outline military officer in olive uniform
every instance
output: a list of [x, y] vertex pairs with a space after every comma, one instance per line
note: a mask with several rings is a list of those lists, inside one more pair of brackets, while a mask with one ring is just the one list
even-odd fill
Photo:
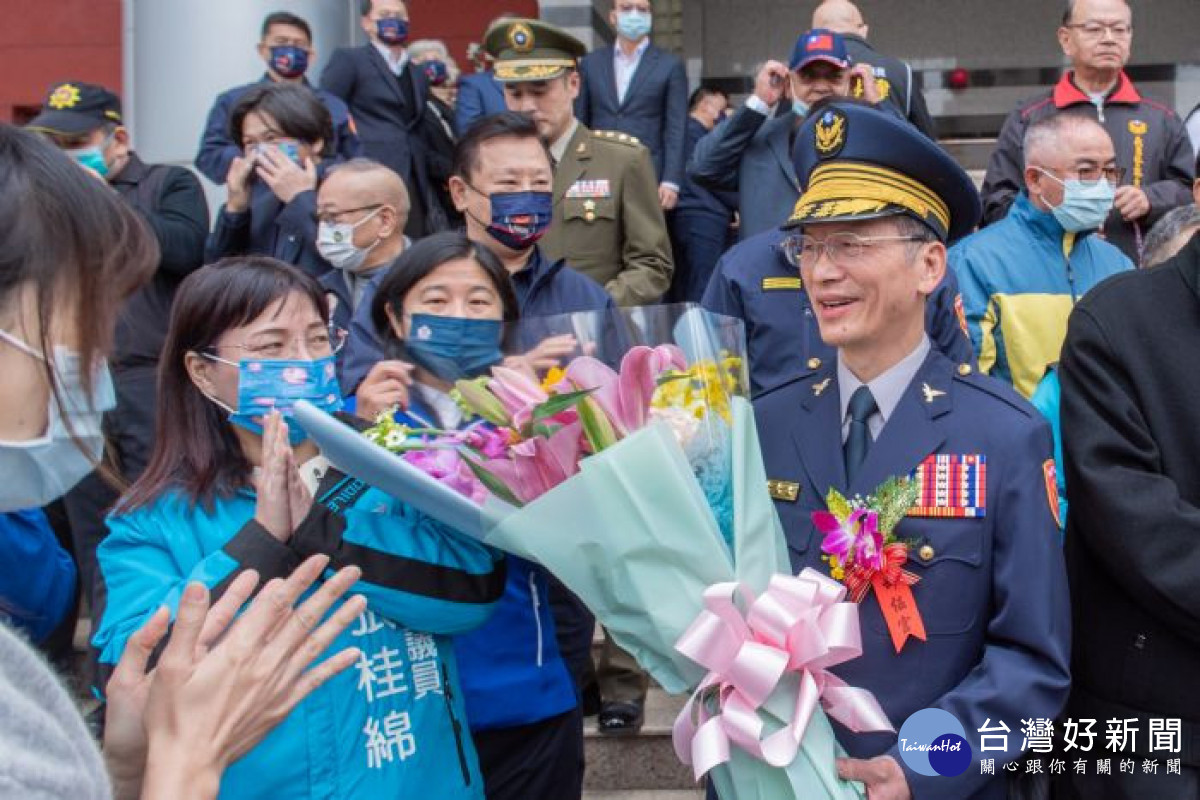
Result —
[[[937, 707], [959, 720], [972, 754], [960, 775], [936, 774], [924, 752], [899, 751], [897, 734], [856, 734], [834, 725], [849, 756], [837, 764], [842, 777], [867, 784], [871, 798], [1005, 799], [1004, 764], [1019, 759], [1024, 719], [1054, 719], [1063, 710], [1069, 685], [1069, 603], [1063, 559], [1058, 542], [1051, 436], [1046, 422], [1012, 389], [931, 348], [924, 323], [926, 301], [946, 273], [946, 241], [974, 227], [981, 208], [971, 180], [947, 155], [910, 125], [863, 106], [840, 102], [815, 111], [798, 135], [798, 173], [805, 188], [787, 225], [822, 337], [836, 352], [800, 377], [758, 397], [755, 407], [771, 494], [785, 529], [793, 568], [837, 573], [822, 551], [826, 536], [813, 523], [832, 487], [848, 498], [872, 496], [889, 477], [914, 476], [919, 496], [894, 530], [903, 555], [914, 585], [895, 570], [886, 584], [867, 583], [859, 604], [864, 655], [833, 670], [848, 683], [874, 692], [897, 731], [914, 711]], [[869, 566], [879, 549], [865, 536], [856, 564]], [[994, 759], [995, 771], [987, 775], [980, 759]], [[911, 765], [924, 756], [923, 771]]]
[[569, 33], [534, 19], [504, 19], [493, 25], [485, 35], [485, 48], [496, 60], [494, 75], [503, 84], [508, 109], [531, 115], [551, 150], [555, 165], [553, 221], [539, 246], [550, 260], [564, 260], [605, 287], [620, 306], [633, 306], [657, 303], [670, 285], [673, 267], [667, 227], [657, 194], [658, 182], [648, 149], [634, 137], [624, 133], [590, 130], [574, 117], [574, 101], [581, 89], [576, 61], [586, 53], [586, 47]]

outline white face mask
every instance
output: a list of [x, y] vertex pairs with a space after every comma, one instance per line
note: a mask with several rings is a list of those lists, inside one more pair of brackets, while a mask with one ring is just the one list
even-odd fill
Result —
[[382, 208], [381, 206], [356, 223], [341, 223], [337, 224], [321, 222], [318, 229], [317, 248], [320, 254], [324, 258], [336, 269], [352, 272], [357, 271], [362, 265], [368, 254], [378, 245], [381, 240], [376, 241], [366, 248], [360, 248], [353, 244], [354, 230], [376, 216]]
[[[52, 364], [63, 406], [51, 395], [47, 412], [48, 422], [46, 433], [35, 439], [24, 441], [0, 441], [0, 472], [4, 477], [0, 487], [0, 513], [41, 507], [60, 497], [93, 470], [103, 451], [102, 416], [116, 405], [115, 391], [107, 364], [102, 362], [94, 383], [94, 395], [90, 399], [83, 387], [78, 355], [66, 347], [56, 347]], [[0, 338], [35, 358], [45, 361], [45, 356], [11, 333], [0, 329]]]

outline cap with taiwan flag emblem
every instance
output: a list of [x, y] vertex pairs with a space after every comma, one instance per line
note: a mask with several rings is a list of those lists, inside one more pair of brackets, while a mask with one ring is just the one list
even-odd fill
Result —
[[816, 61], [824, 61], [842, 69], [848, 69], [852, 63], [843, 38], [839, 33], [826, 29], [813, 29], [802, 35], [796, 42], [789, 61], [789, 70], [797, 71]]

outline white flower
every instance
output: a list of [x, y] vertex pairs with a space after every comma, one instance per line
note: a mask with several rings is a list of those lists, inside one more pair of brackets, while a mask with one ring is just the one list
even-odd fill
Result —
[[399, 426], [388, 431], [384, 438], [383, 445], [389, 449], [397, 449], [403, 446], [406, 440], [406, 431], [403, 427]]
[[681, 447], [686, 451], [701, 428], [701, 420], [687, 410], [677, 407], [668, 407], [664, 408], [650, 408], [650, 415], [652, 419], [664, 422], [668, 427]]

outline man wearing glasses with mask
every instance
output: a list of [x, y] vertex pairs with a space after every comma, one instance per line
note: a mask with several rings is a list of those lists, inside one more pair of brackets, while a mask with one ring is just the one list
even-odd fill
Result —
[[1107, 132], [1087, 114], [1073, 110], [1039, 120], [1027, 128], [1022, 148], [1025, 158], [1023, 190], [1016, 196], [1005, 219], [963, 240], [949, 251], [949, 262], [959, 282], [965, 315], [980, 371], [1009, 382], [1028, 399], [1050, 364], [1057, 362], [1072, 307], [1090, 288], [1111, 275], [1134, 267], [1122, 252], [1096, 234], [1112, 210], [1124, 174]]
[[1022, 104], [1006, 121], [990, 161], [982, 190], [985, 225], [1002, 220], [1024, 185], [1022, 143], [1026, 128], [1035, 122], [1070, 108], [1093, 114], [1112, 138], [1118, 165], [1124, 169], [1124, 180], [1116, 189], [1113, 208], [1103, 228], [1106, 237], [1134, 260], [1138, 258], [1143, 235], [1167, 210], [1191, 202], [1190, 189], [1196, 161], [1183, 124], [1172, 110], [1141, 95], [1123, 70], [1130, 57], [1133, 32], [1132, 12], [1125, 0], [1070, 0], [1067, 4], [1057, 38], [1072, 67], [1052, 89]]

